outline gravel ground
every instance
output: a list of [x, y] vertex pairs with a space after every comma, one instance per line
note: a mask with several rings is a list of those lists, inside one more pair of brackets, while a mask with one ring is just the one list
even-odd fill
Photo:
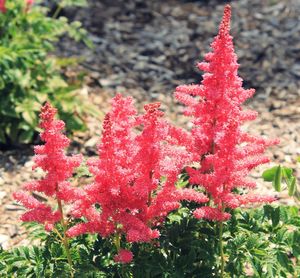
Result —
[[[91, 101], [105, 113], [109, 108], [109, 100], [116, 91], [135, 96], [139, 110], [146, 101], [161, 101], [163, 109], [170, 120], [185, 126], [187, 120], [179, 116], [182, 108], [173, 101], [172, 93], [177, 85], [201, 81], [201, 76], [194, 66], [209, 49], [209, 45], [217, 31], [225, 1], [185, 1], [181, 0], [151, 1], [128, 0], [122, 1], [94, 0], [88, 9], [65, 11], [69, 17], [82, 21], [95, 45], [94, 50], [88, 50], [84, 46], [72, 43], [66, 38], [59, 43], [59, 54], [66, 56], [82, 56], [84, 60], [79, 67], [87, 72], [86, 83], [83, 89], [88, 91]], [[233, 16], [232, 30], [240, 65], [240, 72], [246, 88], [254, 87], [258, 92], [248, 105], [259, 111], [259, 119], [247, 126], [253, 133], [280, 138], [281, 144], [267, 151], [274, 164], [280, 163], [293, 168], [300, 178], [295, 161], [300, 154], [300, 15], [300, 1], [296, 0], [242, 0], [232, 2]], [[32, 147], [17, 150], [1, 151], [0, 162], [0, 244], [5, 248], [20, 244], [28, 244], [25, 231], [20, 225], [18, 218], [23, 209], [12, 201], [11, 193], [27, 181], [41, 177], [41, 171], [31, 172], [33, 151]], [[81, 151], [87, 156], [95, 155], [101, 123], [89, 117], [88, 122], [91, 131], [83, 134], [76, 134], [71, 152]], [[259, 178], [264, 166], [253, 173], [253, 177], [258, 181], [258, 191], [271, 193], [270, 185], [263, 184]], [[283, 192], [279, 196], [281, 203], [293, 203]]]

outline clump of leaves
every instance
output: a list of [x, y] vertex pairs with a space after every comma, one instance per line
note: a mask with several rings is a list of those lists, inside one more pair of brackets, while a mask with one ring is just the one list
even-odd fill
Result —
[[[193, 204], [187, 204], [178, 210], [169, 215], [165, 224], [160, 230], [161, 238], [145, 244], [133, 244], [134, 261], [130, 264], [122, 265], [115, 263], [113, 259], [115, 252], [114, 242], [110, 239], [104, 239], [99, 236], [91, 235], [85, 235], [74, 238], [70, 243], [70, 249], [74, 268], [74, 277], [135, 277], [139, 278], [148, 277], [218, 277], [218, 266], [220, 262], [218, 254], [218, 228], [216, 222], [194, 220], [190, 212]], [[237, 209], [232, 212], [232, 217], [224, 226], [224, 235], [223, 239], [226, 262], [226, 277], [300, 277], [300, 222], [299, 207], [273, 207], [268, 205], [262, 208], [245, 210]], [[15, 275], [22, 277], [70, 277], [70, 271], [65, 252], [60, 240], [54, 232], [43, 237], [39, 246], [19, 247], [9, 251], [0, 250], [0, 277], [8, 277]], [[35, 230], [35, 236], [43, 229], [37, 224], [31, 224], [29, 228]]]
[[[279, 165], [280, 166], [275, 166], [271, 168], [264, 171], [262, 176], [264, 180], [264, 181], [271, 182], [274, 188], [277, 192], [280, 192], [284, 190], [288, 190], [288, 195], [292, 197], [297, 201], [300, 202], [300, 190], [299, 186], [297, 182], [297, 178], [294, 174], [293, 169]], [[297, 162], [300, 162], [300, 158], [298, 158]]]
[[300, 251], [299, 246], [300, 234], [299, 230], [300, 224], [299, 208], [295, 207], [273, 207], [268, 205], [261, 209], [257, 209], [245, 211], [237, 211], [227, 227], [226, 252], [228, 256], [227, 272], [230, 273], [230, 277], [292, 277], [299, 277], [300, 273], [299, 263], [300, 261]]
[[[240, 209], [232, 211], [232, 218], [224, 226], [223, 242], [226, 261], [225, 277], [291, 277], [299, 277], [300, 255], [299, 243], [300, 237], [300, 222], [299, 209], [295, 207], [273, 207], [268, 205], [258, 209], [251, 209], [244, 211]], [[144, 245], [136, 249], [135, 260], [132, 271], [135, 277], [200, 277], [219, 277], [218, 271], [220, 262], [218, 255], [218, 228], [216, 223], [196, 220], [190, 216], [189, 210], [184, 207], [170, 216], [168, 221], [162, 232], [162, 237], [158, 244]]]
[[[88, 107], [85, 97], [78, 92], [78, 84], [70, 85], [61, 73], [62, 66], [57, 62], [57, 58], [49, 55], [55, 48], [55, 44], [63, 34], [67, 34], [76, 40], [83, 40], [89, 45], [86, 32], [81, 26], [81, 22], [68, 22], [66, 17], [52, 18], [47, 16], [48, 9], [42, 6], [38, 0], [30, 9], [26, 9], [26, 0], [7, 0], [6, 5], [6, 13], [0, 13], [0, 113], [1, 120], [0, 127], [0, 143], [10, 144], [19, 143], [31, 143], [36, 134], [38, 121], [38, 113], [42, 104], [47, 100], [51, 101], [60, 111], [60, 116], [67, 124], [68, 130], [80, 130], [84, 129], [83, 115], [88, 112], [95, 112]], [[64, 6], [71, 5], [74, 1], [62, 1]], [[75, 1], [80, 3], [85, 1]]]

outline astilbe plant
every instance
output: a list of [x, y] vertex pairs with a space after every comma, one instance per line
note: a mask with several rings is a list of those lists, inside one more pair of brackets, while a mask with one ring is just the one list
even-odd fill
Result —
[[[68, 240], [65, 233], [67, 229], [67, 224], [63, 214], [63, 209], [62, 202], [66, 203], [71, 202], [80, 197], [81, 193], [79, 189], [72, 187], [68, 179], [72, 176], [74, 169], [80, 165], [82, 159], [81, 155], [66, 156], [64, 149], [69, 146], [70, 141], [62, 132], [65, 126], [64, 122], [60, 120], [56, 120], [55, 116], [58, 111], [47, 102], [42, 108], [40, 115], [41, 121], [40, 126], [44, 131], [40, 134], [41, 140], [46, 143], [35, 147], [35, 158], [34, 156], [35, 165], [33, 168], [41, 167], [47, 174], [43, 179], [26, 183], [23, 187], [24, 190], [16, 192], [13, 195], [16, 200], [24, 205], [29, 210], [21, 216], [21, 221], [28, 222], [34, 221], [45, 225], [46, 231], [54, 230], [62, 240], [68, 254]], [[37, 200], [30, 192], [39, 192], [55, 199], [57, 203], [58, 209], [54, 210], [48, 205]], [[55, 227], [56, 222], [60, 222], [65, 232], [62, 236]], [[68, 256], [69, 264], [71, 261]]]
[[251, 135], [242, 129], [242, 124], [246, 121], [254, 120], [258, 114], [254, 111], [243, 109], [242, 104], [254, 94], [254, 89], [245, 90], [242, 86], [242, 80], [238, 75], [238, 68], [237, 57], [234, 51], [233, 41], [230, 32], [230, 25], [231, 9], [230, 5], [226, 5], [223, 18], [218, 33], [211, 45], [213, 51], [205, 55], [205, 61], [198, 64], [198, 68], [206, 72], [200, 85], [185, 85], [177, 87], [175, 95], [178, 100], [187, 106], [185, 114], [192, 117], [193, 126], [191, 132], [193, 139], [190, 145], [190, 149], [199, 167], [187, 168], [190, 183], [202, 186], [210, 199], [209, 205], [200, 207], [194, 211], [194, 216], [199, 219], [203, 218], [210, 220], [219, 221], [221, 264], [221, 274], [223, 278], [224, 266], [222, 239], [222, 221], [228, 220], [231, 215], [225, 209], [233, 209], [251, 203], [273, 202], [274, 197], [257, 195], [247, 192], [239, 193], [238, 188], [253, 188], [257, 185], [246, 177], [250, 171], [257, 166], [270, 161], [264, 154], [267, 147], [276, 144], [279, 140], [270, 140]]
[[211, 200], [211, 206], [202, 207], [194, 211], [194, 217], [220, 221], [226, 220], [230, 217], [230, 213], [224, 212], [225, 208], [235, 208], [249, 203], [274, 201], [272, 197], [249, 194], [242, 194], [235, 193], [235, 188], [252, 188], [256, 186], [255, 182], [248, 180], [247, 176], [252, 169], [259, 165], [269, 162], [269, 158], [262, 154], [269, 145], [277, 144], [278, 140], [270, 140], [251, 135], [242, 130], [242, 124], [246, 121], [254, 120], [258, 114], [254, 111], [242, 109], [242, 104], [255, 93], [254, 89], [245, 90], [242, 86], [242, 80], [237, 73], [238, 68], [237, 57], [234, 51], [232, 37], [229, 33], [231, 10], [228, 4], [224, 11], [224, 16], [220, 26], [219, 33], [211, 44], [213, 51], [205, 55], [206, 61], [198, 64], [198, 68], [206, 72], [200, 85], [185, 85], [177, 87], [175, 94], [176, 98], [187, 106], [185, 114], [192, 117], [193, 126], [191, 132], [193, 139], [190, 146], [195, 161], [201, 165], [197, 168], [187, 168], [190, 178], [190, 183], [200, 185], [205, 188]]
[[[85, 233], [97, 233], [105, 237], [114, 235], [115, 241], [119, 254], [115, 257], [116, 261], [129, 262], [132, 257], [131, 253], [120, 248], [121, 235], [125, 236], [127, 242], [148, 242], [160, 236], [157, 228], [164, 220], [168, 213], [178, 208], [182, 199], [200, 203], [208, 201], [207, 197], [193, 189], [177, 189], [175, 184], [184, 164], [190, 160], [190, 155], [184, 147], [177, 145], [181, 141], [189, 138], [187, 133], [180, 129], [174, 128], [162, 119], [163, 112], [159, 111], [159, 103], [145, 105], [145, 115], [138, 116], [130, 97], [125, 98], [118, 94], [112, 101], [112, 110], [106, 115], [103, 126], [103, 133], [101, 143], [99, 147], [99, 159], [89, 162], [90, 170], [95, 176], [95, 182], [85, 187], [85, 197], [78, 200], [72, 211], [75, 217], [85, 217], [87, 221], [71, 228], [68, 232], [69, 237]], [[100, 205], [100, 211], [95, 207]]]
[[[135, 109], [132, 98], [118, 94], [112, 101], [112, 108], [104, 120], [101, 141], [98, 147], [99, 158], [87, 161], [90, 171], [94, 176], [94, 182], [81, 188], [72, 187], [69, 180], [74, 170], [81, 162], [81, 156], [67, 156], [63, 150], [69, 146], [69, 139], [62, 133], [65, 123], [55, 119], [56, 110], [48, 103], [43, 107], [40, 115], [42, 132], [41, 137], [45, 145], [35, 147], [35, 165], [47, 172], [45, 178], [24, 185], [24, 190], [15, 193], [14, 197], [29, 210], [20, 217], [24, 221], [33, 221], [44, 224], [47, 230], [53, 230], [63, 242], [69, 263], [72, 269], [68, 238], [86, 234], [94, 233], [106, 238], [113, 238], [117, 253], [114, 258], [116, 262], [131, 263], [134, 254], [127, 248], [131, 243], [152, 242], [160, 237], [160, 229], [169, 214], [180, 207], [182, 201], [192, 201], [201, 205], [193, 213], [196, 218], [217, 221], [219, 236], [219, 246], [221, 261], [220, 276], [224, 278], [223, 223], [231, 217], [230, 210], [251, 203], [272, 202], [274, 197], [256, 195], [247, 191], [257, 185], [246, 177], [253, 168], [270, 160], [264, 154], [266, 148], [278, 142], [251, 135], [242, 129], [243, 122], [254, 120], [258, 114], [254, 111], [243, 109], [242, 104], [255, 93], [253, 89], [246, 90], [242, 86], [242, 79], [237, 75], [238, 66], [230, 30], [231, 9], [228, 4], [225, 8], [219, 32], [212, 44], [213, 51], [205, 56], [205, 61], [197, 66], [206, 72], [200, 85], [179, 86], [176, 90], [176, 98], [187, 106], [185, 114], [191, 117], [193, 125], [190, 132], [173, 126], [163, 119], [163, 112], [159, 110], [160, 103], [148, 104], [144, 106], [145, 112], [141, 116]], [[48, 204], [38, 201], [31, 193], [39, 192], [56, 199], [58, 210], [53, 210]], [[64, 217], [62, 202], [71, 203], [70, 214], [76, 221], [75, 226], [68, 225]], [[182, 188], [176, 185], [177, 180], [183, 169], [188, 173], [191, 188]], [[63, 226], [63, 234], [56, 228], [57, 222]]]

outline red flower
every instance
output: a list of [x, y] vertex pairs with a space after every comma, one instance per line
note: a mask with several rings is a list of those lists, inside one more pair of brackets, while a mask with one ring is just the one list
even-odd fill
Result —
[[[48, 196], [52, 196], [56, 199], [63, 200], [67, 202], [70, 202], [80, 197], [80, 192], [78, 189], [72, 188], [67, 180], [71, 177], [74, 169], [80, 165], [81, 161], [81, 156], [75, 156], [69, 157], [64, 154], [64, 150], [69, 144], [69, 139], [61, 133], [65, 125], [63, 121], [57, 120], [54, 119], [57, 110], [48, 103], [42, 108], [40, 116], [41, 120], [40, 126], [44, 131], [40, 134], [41, 138], [45, 143], [45, 145], [35, 147], [35, 164], [34, 168], [39, 167], [43, 169], [47, 174], [44, 179], [30, 182], [24, 185], [24, 190], [41, 192]], [[52, 225], [60, 220], [61, 216], [59, 211], [52, 212], [51, 207], [40, 202], [32, 196], [24, 191], [21, 191], [14, 193], [14, 198], [25, 206], [29, 211], [24, 214], [20, 219], [24, 221], [34, 221], [45, 224], [48, 229]]]
[[192, 153], [196, 161], [201, 165], [197, 168], [189, 168], [190, 183], [202, 186], [214, 202], [214, 208], [201, 208], [195, 211], [195, 217], [200, 218], [206, 218], [212, 220], [223, 220], [228, 219], [228, 214], [224, 213], [225, 207], [234, 208], [249, 202], [271, 201], [270, 197], [266, 199], [259, 196], [253, 196], [249, 198], [233, 193], [234, 189], [240, 187], [255, 187], [254, 183], [246, 178], [250, 170], [263, 163], [267, 163], [269, 159], [263, 155], [266, 148], [271, 145], [276, 144], [277, 140], [268, 140], [250, 135], [242, 130], [242, 124], [246, 121], [255, 120], [257, 112], [243, 109], [242, 104], [254, 94], [254, 89], [245, 90], [242, 86], [242, 80], [237, 73], [238, 68], [237, 57], [234, 51], [232, 37], [229, 33], [230, 27], [231, 7], [227, 5], [224, 11], [224, 16], [220, 26], [219, 33], [215, 38], [211, 46], [213, 51], [205, 55], [205, 62], [199, 63], [198, 68], [206, 72], [200, 85], [178, 86], [175, 94], [177, 99], [187, 106], [185, 114], [192, 117], [193, 127], [191, 131], [193, 139], [190, 143]]
[[123, 263], [130, 263], [132, 261], [133, 257], [133, 255], [131, 251], [123, 249], [120, 249], [118, 253], [114, 258], [115, 263], [116, 262]]
[[[163, 114], [159, 109], [160, 103], [145, 105], [145, 115], [138, 116], [131, 99], [117, 95], [113, 100], [112, 111], [106, 115], [103, 126], [102, 140], [99, 146], [99, 159], [89, 162], [90, 170], [95, 176], [95, 182], [85, 188], [85, 198], [77, 201], [72, 213], [77, 217], [85, 216], [87, 223], [82, 223], [71, 228], [68, 232], [68, 236], [75, 236], [86, 232], [99, 233], [103, 236], [107, 236], [117, 233], [124, 233], [128, 242], [147, 242], [160, 236], [157, 227], [158, 223], [163, 222], [168, 213], [180, 206], [180, 200], [190, 200], [198, 202], [204, 202], [208, 200], [203, 194], [191, 189], [177, 189], [175, 183], [182, 168], [190, 159], [189, 153], [178, 142], [189, 140], [188, 134], [182, 130], [172, 127], [162, 119]], [[100, 211], [96, 209], [95, 204], [100, 205]]]

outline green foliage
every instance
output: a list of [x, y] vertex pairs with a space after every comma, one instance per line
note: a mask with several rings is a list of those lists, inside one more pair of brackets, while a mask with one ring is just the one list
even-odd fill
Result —
[[28, 247], [24, 246], [24, 247], [15, 248], [10, 252], [0, 250], [0, 271], [1, 277], [44, 277], [45, 269], [45, 265], [47, 261], [44, 256], [45, 247], [41, 247], [33, 246]]
[[87, 6], [87, 1], [85, 0], [63, 0], [61, 1], [55, 1], [62, 7], [67, 7], [71, 6], [72, 8], [72, 6], [83, 7]]
[[280, 166], [275, 166], [271, 168], [264, 171], [262, 176], [264, 180], [268, 182], [272, 182], [274, 188], [277, 192], [281, 192], [282, 190], [287, 189], [288, 191], [288, 195], [290, 196], [294, 196], [296, 200], [300, 201], [300, 192], [297, 183], [297, 178], [293, 175], [293, 171], [291, 168], [283, 167], [279, 165]]
[[226, 241], [226, 251], [228, 258], [227, 270], [231, 277], [265, 277], [299, 277], [300, 273], [299, 262], [300, 264], [299, 247], [299, 234], [300, 222], [299, 209], [295, 207], [277, 207], [265, 206], [263, 209], [249, 210], [245, 212], [241, 211], [236, 211], [233, 218], [228, 224], [228, 237]]
[[86, 165], [86, 161], [82, 161], [81, 165], [77, 168], [76, 167], [75, 178], [87, 177], [91, 177], [93, 176], [90, 172], [88, 166]]
[[[26, 13], [24, 0], [7, 0], [7, 13], [0, 13], [0, 116], [1, 120], [0, 127], [0, 143], [30, 143], [36, 134], [38, 122], [38, 114], [41, 106], [47, 99], [59, 110], [60, 116], [66, 123], [68, 130], [84, 130], [83, 114], [87, 112], [92, 112], [84, 96], [78, 93], [78, 84], [70, 85], [61, 73], [61, 66], [56, 58], [49, 55], [54, 49], [55, 44], [62, 35], [67, 34], [76, 40], [83, 40], [89, 44], [85, 30], [81, 28], [81, 22], [69, 22], [65, 17], [53, 18], [47, 17], [48, 10], [37, 3]], [[75, 3], [80, 4], [86, 1], [63, 1], [64, 5]]]
[[200, 272], [203, 277], [212, 277], [217, 274], [218, 253], [217, 246], [217, 239], [218, 235], [216, 229], [212, 223], [197, 220], [192, 216], [188, 208], [182, 208], [171, 214], [168, 218], [166, 224], [161, 230], [161, 236], [159, 241], [146, 245], [142, 245], [136, 246], [134, 254], [135, 259], [132, 272], [134, 277], [199, 277]]
[[28, 237], [32, 242], [35, 241], [42, 241], [42, 242], [46, 241], [47, 237], [48, 236], [46, 231], [45, 230], [43, 225], [33, 222], [23, 222], [22, 225], [23, 226], [25, 227], [28, 233]]
[[[147, 277], [189, 277], [219, 277], [218, 234], [217, 223], [197, 220], [192, 217], [190, 210], [194, 204], [186, 204], [190, 208], [184, 207], [168, 216], [165, 226], [160, 228], [161, 235], [160, 239], [149, 243], [139, 244], [132, 244], [131, 249], [135, 255], [133, 263], [126, 265], [114, 264], [113, 257], [116, 253], [116, 248], [111, 238], [105, 239], [95, 235], [84, 235], [71, 240], [70, 248], [74, 269], [74, 277], [105, 277], [109, 278], [126, 277], [142, 278]], [[245, 210], [235, 210], [230, 221], [224, 223], [224, 231], [223, 238], [226, 263], [226, 277], [300, 277], [300, 220], [299, 209], [295, 207], [273, 207], [268, 205], [262, 208]], [[70, 277], [70, 270], [64, 249], [56, 233], [52, 232], [45, 237], [39, 246], [19, 247], [9, 251], [0, 250], [0, 277]], [[41, 225], [31, 224], [30, 229], [39, 230]], [[122, 243], [123, 248], [129, 247], [123, 238]]]

